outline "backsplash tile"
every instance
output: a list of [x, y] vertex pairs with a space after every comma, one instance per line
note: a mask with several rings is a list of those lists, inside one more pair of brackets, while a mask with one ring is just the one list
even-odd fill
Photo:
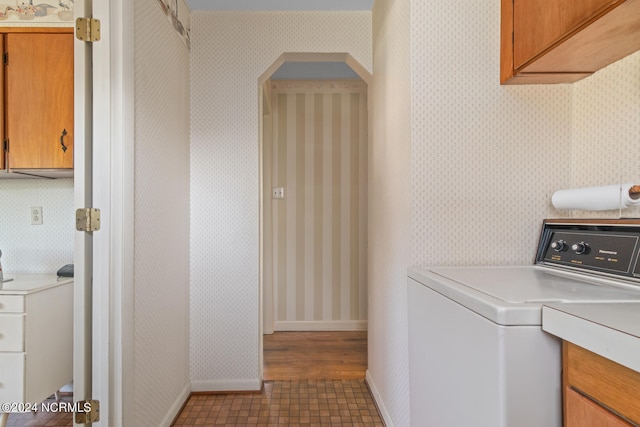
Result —
[[[73, 178], [52, 180], [44, 179], [8, 179], [0, 180], [0, 249], [3, 253], [1, 262], [6, 273], [55, 273], [62, 265], [73, 263], [75, 224], [73, 202]], [[30, 210], [31, 206], [42, 206], [43, 225], [31, 225]]]

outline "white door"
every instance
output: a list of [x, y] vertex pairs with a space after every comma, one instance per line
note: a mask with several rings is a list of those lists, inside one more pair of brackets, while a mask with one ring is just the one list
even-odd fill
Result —
[[74, 401], [91, 399], [100, 401], [100, 419], [94, 426], [122, 426], [132, 411], [132, 387], [133, 345], [133, 222], [124, 220], [133, 216], [133, 95], [133, 61], [133, 2], [122, 0], [84, 0], [75, 4], [75, 16], [92, 17], [101, 21], [101, 40], [93, 43], [87, 43], [76, 40], [75, 54], [76, 104], [76, 132], [78, 144], [75, 153], [75, 208], [93, 207], [101, 210], [100, 230], [90, 233], [76, 232], [75, 254], [76, 274], [74, 336]]

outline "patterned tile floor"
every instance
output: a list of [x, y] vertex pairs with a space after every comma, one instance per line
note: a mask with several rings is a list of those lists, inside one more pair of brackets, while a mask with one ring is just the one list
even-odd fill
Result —
[[[262, 392], [243, 392], [224, 394], [195, 394], [190, 397], [173, 426], [318, 426], [324, 427], [345, 426], [357, 427], [361, 426], [384, 427], [367, 386], [363, 380], [316, 380], [282, 381], [265, 381]], [[71, 413], [39, 413], [10, 414], [6, 427], [44, 427], [73, 426]], [[73, 403], [72, 394], [61, 394], [61, 402]], [[54, 402], [52, 397], [47, 402]]]
[[367, 386], [363, 380], [316, 380], [282, 381], [265, 381], [263, 392], [222, 394], [195, 394], [190, 397], [173, 426], [319, 426], [325, 427], [342, 426], [384, 426], [380, 418]]

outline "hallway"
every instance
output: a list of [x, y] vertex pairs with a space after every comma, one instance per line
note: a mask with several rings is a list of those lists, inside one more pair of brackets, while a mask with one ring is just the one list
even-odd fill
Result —
[[217, 425], [240, 426], [384, 426], [364, 379], [367, 365], [367, 331], [351, 332], [279, 332], [264, 336], [264, 384], [262, 392], [249, 392], [222, 394], [192, 394], [176, 421], [174, 426], [189, 426], [194, 425], [213, 426]]

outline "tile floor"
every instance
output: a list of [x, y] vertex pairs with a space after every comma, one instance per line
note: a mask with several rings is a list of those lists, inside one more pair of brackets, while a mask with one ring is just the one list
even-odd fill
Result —
[[247, 392], [228, 394], [195, 394], [190, 397], [173, 426], [319, 426], [325, 427], [342, 426], [384, 426], [378, 414], [377, 409], [364, 380], [301, 380], [297, 381], [276, 380], [264, 382], [263, 392]]
[[[342, 426], [384, 426], [367, 386], [363, 379], [366, 368], [366, 333], [339, 333], [335, 334], [311, 332], [307, 333], [277, 333], [265, 339], [265, 378], [262, 392], [241, 392], [225, 394], [192, 394], [173, 424], [179, 426], [317, 426], [325, 427]], [[10, 414], [6, 427], [39, 427], [74, 426], [71, 413], [40, 413]], [[61, 393], [61, 401], [72, 403], [73, 399], [71, 393]]]

